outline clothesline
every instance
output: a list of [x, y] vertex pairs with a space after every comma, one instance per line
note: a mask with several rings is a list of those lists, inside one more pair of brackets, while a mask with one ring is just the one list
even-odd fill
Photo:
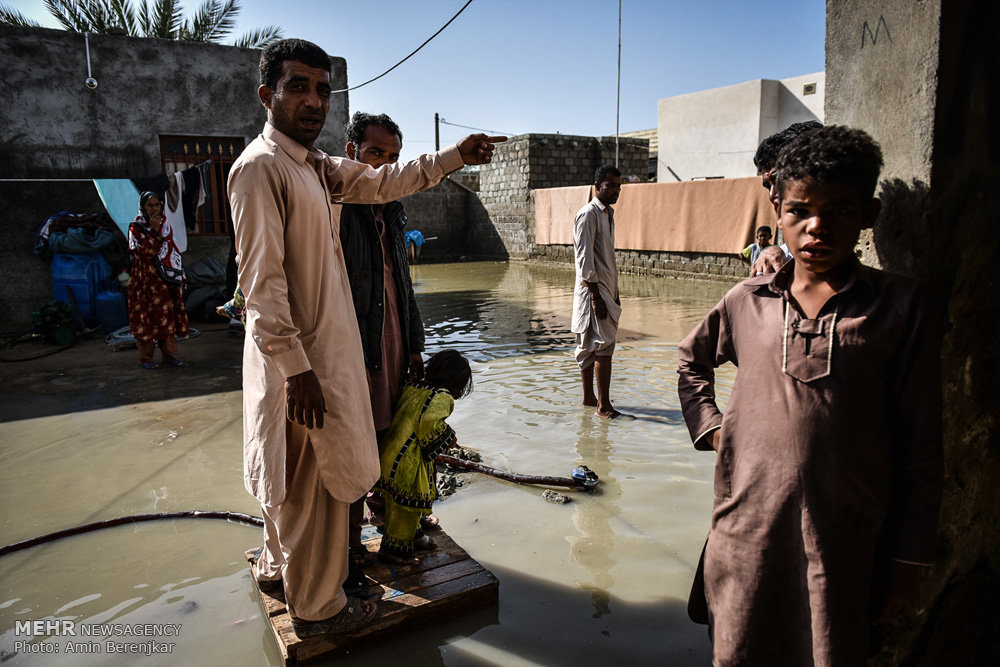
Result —
[[[0, 182], [90, 182], [101, 179], [88, 178], [0, 178]], [[196, 165], [191, 165], [187, 168], [194, 167], [199, 167], [201, 164], [213, 162], [210, 158]]]

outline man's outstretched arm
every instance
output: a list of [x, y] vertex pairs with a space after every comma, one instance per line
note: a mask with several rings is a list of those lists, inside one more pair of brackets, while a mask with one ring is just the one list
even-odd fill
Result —
[[431, 187], [439, 182], [448, 174], [458, 170], [464, 165], [485, 164], [491, 162], [496, 143], [506, 141], [506, 137], [475, 134], [465, 138], [455, 145], [438, 152], [424, 155], [408, 163], [385, 165], [376, 169], [365, 164], [344, 158], [330, 157], [324, 162], [324, 173], [332, 200], [341, 203], [386, 203]]

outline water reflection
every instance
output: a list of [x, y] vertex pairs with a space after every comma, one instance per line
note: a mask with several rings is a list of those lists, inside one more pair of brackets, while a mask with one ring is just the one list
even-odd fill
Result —
[[614, 469], [607, 435], [612, 422], [604, 419], [597, 420], [586, 414], [579, 424], [576, 451], [580, 461], [598, 475], [601, 483], [593, 493], [600, 496], [600, 502], [590, 502], [590, 498], [582, 498], [576, 504], [572, 522], [579, 532], [578, 536], [569, 538], [571, 559], [592, 575], [592, 582], [577, 581], [580, 588], [591, 591], [591, 600], [595, 611], [592, 617], [596, 619], [611, 613], [610, 591], [615, 583], [611, 571], [618, 562], [611, 557], [616, 542], [610, 520], [620, 512], [617, 501], [621, 494], [621, 488], [616, 478], [611, 474]]

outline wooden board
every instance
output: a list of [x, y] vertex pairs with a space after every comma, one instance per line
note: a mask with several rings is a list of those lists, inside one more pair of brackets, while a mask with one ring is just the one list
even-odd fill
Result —
[[[350, 635], [333, 634], [303, 639], [298, 638], [293, 631], [282, 590], [270, 595], [256, 587], [270, 628], [286, 665], [294, 665], [318, 658], [363, 648], [377, 638], [390, 634], [396, 635], [401, 630], [450, 619], [472, 611], [497, 604], [499, 583], [494, 575], [473, 559], [441, 529], [428, 533], [437, 546], [431, 552], [420, 552], [420, 563], [406, 566], [389, 566], [377, 561], [364, 571], [371, 581], [365, 598], [379, 599], [378, 614], [370, 624]], [[373, 553], [378, 552], [381, 536], [370, 526], [365, 526], [362, 537], [365, 546]], [[255, 583], [257, 579], [255, 556], [259, 550], [253, 549], [246, 552]]]

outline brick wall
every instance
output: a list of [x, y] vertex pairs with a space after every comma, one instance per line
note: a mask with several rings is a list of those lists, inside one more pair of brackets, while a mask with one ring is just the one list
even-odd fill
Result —
[[[479, 196], [507, 256], [514, 259], [527, 259], [535, 253], [533, 189], [591, 184], [598, 165], [615, 163], [615, 138], [552, 134], [529, 134], [517, 136], [498, 146], [491, 164], [482, 166], [480, 170]], [[625, 178], [634, 177], [644, 182], [648, 160], [648, 144], [640, 140], [632, 139], [619, 144], [619, 168]]]
[[478, 186], [478, 173], [459, 172], [450, 176], [436, 186], [400, 200], [404, 205], [408, 220], [407, 229], [417, 229], [429, 240], [421, 249], [421, 261], [456, 261], [478, 259], [507, 259], [504, 247], [488, 215], [475, 190], [468, 186]]

